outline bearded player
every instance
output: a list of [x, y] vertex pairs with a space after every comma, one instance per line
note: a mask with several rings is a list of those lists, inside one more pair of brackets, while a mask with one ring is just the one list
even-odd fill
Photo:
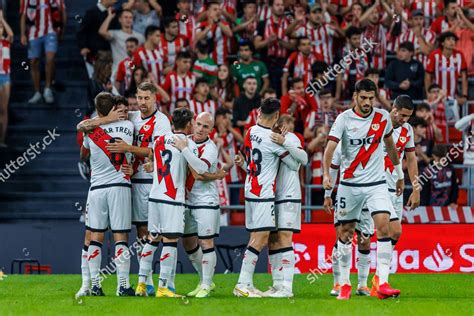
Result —
[[339, 261], [341, 290], [337, 298], [344, 300], [350, 299], [351, 295], [350, 272], [350, 266], [352, 255], [352, 246], [351, 241], [354, 234], [356, 222], [360, 219], [363, 204], [366, 203], [375, 225], [377, 232], [377, 265], [380, 285], [377, 292], [379, 299], [398, 296], [400, 291], [390, 287], [388, 280], [392, 248], [389, 228], [390, 218], [393, 208], [388, 191], [384, 169], [384, 149], [380, 143], [384, 142], [387, 153], [394, 166], [397, 176], [396, 193], [399, 197], [404, 190], [403, 172], [392, 137], [393, 129], [388, 111], [372, 107], [376, 97], [377, 87], [371, 80], [363, 79], [356, 83], [353, 97], [355, 106], [339, 115], [333, 125], [328, 137], [328, 142], [324, 155], [323, 168], [324, 172], [323, 183], [324, 189], [328, 190], [332, 188], [333, 184], [329, 171], [330, 166], [337, 143], [341, 140], [341, 150], [343, 158], [341, 166], [341, 179], [338, 191], [337, 211], [341, 225], [341, 232], [337, 245], [338, 250], [342, 255]]

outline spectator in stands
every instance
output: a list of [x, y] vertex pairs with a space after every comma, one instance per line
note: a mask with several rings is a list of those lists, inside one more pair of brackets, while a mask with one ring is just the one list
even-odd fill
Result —
[[292, 79], [291, 88], [287, 94], [281, 97], [281, 114], [289, 114], [295, 118], [295, 130], [300, 133], [303, 133], [304, 127], [304, 123], [311, 111], [318, 111], [319, 109], [315, 99], [305, 92], [305, 86], [302, 77]]
[[439, 206], [448, 206], [452, 208], [457, 208], [458, 190], [458, 181], [454, 167], [450, 163], [450, 159], [446, 159], [447, 149], [446, 145], [438, 144], [433, 147], [432, 153], [433, 157], [433, 162], [429, 167], [425, 169], [424, 174], [428, 176], [429, 180], [425, 186], [421, 193], [421, 201], [427, 203], [420, 205]]
[[194, 39], [196, 24], [196, 20], [195, 16], [191, 13], [191, 0], [178, 0], [177, 5], [178, 13], [175, 15], [179, 22], [179, 34], [185, 37], [190, 45], [194, 43]]
[[[453, 32], [445, 32], [440, 35], [438, 40], [439, 44], [439, 48], [435, 50], [430, 54], [425, 78], [425, 89], [431, 86], [432, 83], [438, 83], [445, 92], [448, 99], [456, 99], [461, 106], [467, 100], [468, 94], [467, 67], [465, 59], [462, 53], [454, 49], [458, 38]], [[461, 92], [459, 95], [457, 88], [458, 79], [461, 79]]]
[[[310, 183], [313, 185], [322, 185], [323, 173], [323, 169], [322, 165], [323, 161], [323, 153], [326, 146], [327, 140], [327, 136], [330, 129], [328, 125], [322, 125], [314, 130], [314, 135], [311, 140], [307, 145], [307, 150], [309, 155], [311, 155], [310, 176]], [[324, 197], [323, 191], [322, 187], [317, 189], [311, 189], [311, 205], [322, 205]]]
[[434, 120], [434, 126], [438, 127], [441, 131], [442, 135], [442, 143], [447, 143], [447, 127], [448, 125], [446, 115], [446, 108], [444, 102], [446, 101], [446, 97], [443, 90], [441, 90], [439, 84], [432, 84], [428, 89], [427, 98], [424, 102], [428, 104], [431, 108], [433, 112]]
[[455, 128], [463, 132], [463, 164], [467, 167], [464, 172], [463, 179], [463, 184], [468, 187], [471, 188], [470, 192], [471, 192], [469, 199], [469, 205], [474, 205], [474, 190], [471, 190], [474, 186], [474, 112], [462, 118], [455, 123]]
[[134, 37], [130, 37], [125, 40], [125, 45], [127, 57], [120, 61], [118, 65], [117, 72], [116, 72], [114, 85], [118, 93], [124, 94], [122, 93], [130, 88], [130, 86], [132, 77], [132, 73], [135, 68], [132, 59], [137, 49], [138, 49], [139, 43], [138, 39]]
[[197, 115], [203, 112], [208, 112], [214, 115], [218, 109], [217, 102], [209, 98], [210, 89], [209, 84], [204, 78], [200, 78], [196, 80], [194, 97], [192, 99], [189, 99], [189, 107], [192, 112]]
[[164, 59], [164, 64], [169, 67], [174, 68], [177, 55], [182, 51], [187, 50], [189, 44], [186, 37], [179, 35], [179, 25], [177, 20], [173, 17], [166, 17], [163, 24], [164, 28], [164, 32], [161, 36], [161, 42], [160, 49], [162, 50]]
[[327, 64], [331, 64], [333, 61], [333, 42], [334, 38], [344, 38], [344, 34], [337, 23], [327, 23], [325, 20], [325, 13], [322, 6], [318, 3], [316, 3], [311, 6], [308, 22], [301, 26], [296, 31], [296, 36], [298, 37], [302, 36], [310, 38], [310, 44], [312, 52], [316, 54], [321, 54]]
[[269, 88], [270, 82], [268, 71], [266, 65], [261, 61], [253, 59], [254, 49], [253, 43], [246, 39], [239, 40], [239, 57], [238, 61], [234, 63], [231, 67], [231, 72], [233, 77], [237, 83], [239, 87], [240, 91], [243, 91], [243, 86], [244, 80], [249, 76], [254, 76], [257, 80], [257, 89], [258, 93], [265, 89]]
[[413, 59], [414, 51], [414, 45], [410, 41], [401, 43], [397, 52], [397, 59], [392, 61], [387, 68], [385, 79], [385, 86], [390, 89], [391, 97], [394, 98], [402, 94], [408, 95], [414, 100], [421, 100], [423, 97], [424, 69], [422, 64], [417, 60]]
[[343, 20], [341, 23], [341, 28], [343, 31], [347, 31], [347, 29], [351, 27], [355, 27], [359, 28], [362, 27], [361, 19], [363, 15], [364, 11], [363, 7], [361, 3], [356, 2], [351, 4], [349, 9], [350, 13], [346, 14], [343, 16]]
[[245, 79], [243, 87], [244, 89], [243, 93], [237, 98], [235, 99], [233, 109], [233, 126], [238, 127], [243, 131], [248, 117], [251, 110], [260, 107], [261, 103], [261, 99], [259, 93], [257, 93], [257, 80], [254, 76], [250, 76]]
[[0, 50], [2, 53], [0, 56], [0, 65], [2, 65], [0, 69], [0, 148], [6, 147], [5, 141], [8, 122], [8, 107], [11, 89], [10, 72], [10, 47], [14, 37], [13, 31], [5, 19], [2, 10], [0, 10], [0, 34], [1, 38], [0, 45], [1, 45]]
[[409, 8], [412, 13], [412, 17], [415, 16], [415, 12], [420, 12], [423, 19], [423, 27], [429, 28], [436, 18], [441, 15], [444, 6], [443, 2], [436, 0], [422, 0], [420, 1], [411, 1], [410, 0], [411, 4]]
[[[96, 5], [86, 11], [79, 30], [77, 34], [77, 40], [81, 55], [92, 64], [98, 51], [110, 51], [110, 46], [109, 42], [99, 35], [98, 31], [103, 22], [106, 18], [108, 14], [107, 11], [109, 7], [112, 8], [118, 0], [100, 0]], [[111, 22], [110, 28], [115, 29], [119, 27], [118, 22], [116, 19]]]
[[381, 87], [379, 87], [380, 71], [380, 70], [372, 68], [369, 68], [365, 73], [365, 78], [372, 80], [375, 83], [378, 88], [378, 92], [376, 96], [376, 101], [374, 105], [375, 106], [381, 108], [383, 108], [390, 112], [391, 108], [391, 105], [389, 101], [388, 102], [389, 96], [388, 91]]
[[222, 106], [232, 110], [235, 99], [241, 94], [239, 90], [238, 86], [235, 82], [230, 72], [229, 66], [227, 64], [223, 64], [218, 67], [218, 76], [212, 88], [211, 93], [214, 99], [218, 102], [219, 106]]
[[427, 124], [426, 133], [425, 137], [430, 141], [437, 142], [442, 142], [443, 138], [442, 134], [442, 130], [437, 126], [434, 117], [434, 113], [432, 109], [428, 104], [423, 102], [424, 103], [417, 104], [415, 113], [417, 117], [423, 118]]
[[137, 92], [137, 88], [141, 82], [146, 81], [144, 80], [148, 77], [148, 73], [144, 68], [135, 66], [133, 70], [132, 69], [132, 74], [130, 83], [129, 87], [126, 91], [125, 93], [128, 94], [136, 94]]
[[421, 10], [416, 10], [412, 12], [412, 17], [411, 19], [412, 25], [409, 29], [402, 33], [397, 42], [397, 49], [399, 44], [405, 42], [409, 42], [413, 43], [415, 51], [415, 58], [422, 63], [425, 70], [427, 65], [429, 54], [433, 51], [436, 39], [436, 34], [428, 28], [424, 28], [425, 16]]
[[197, 58], [194, 63], [193, 68], [193, 74], [198, 78], [204, 78], [210, 85], [217, 79], [218, 67], [214, 61], [209, 55], [209, 49], [208, 45], [206, 41], [201, 41], [196, 44], [196, 48]]
[[369, 8], [368, 8], [362, 17], [364, 19], [367, 14], [366, 23], [364, 20], [362, 21], [363, 25], [366, 25], [364, 30], [362, 36], [365, 40], [369, 40], [378, 44], [373, 48], [369, 50], [368, 54], [370, 63], [370, 67], [375, 69], [380, 70], [386, 69], [387, 47], [387, 31], [386, 27], [382, 24], [378, 1], [377, 1]]
[[98, 93], [102, 92], [112, 92], [112, 84], [110, 79], [112, 70], [112, 57], [110, 52], [104, 51], [99, 51], [97, 54], [96, 60], [94, 64], [94, 72], [92, 81], [89, 83], [90, 95], [92, 101]]
[[125, 94], [124, 97], [126, 98], [129, 105], [129, 111], [139, 111], [139, 107], [138, 102], [136, 96], [136, 94]]
[[288, 94], [288, 78], [294, 79], [300, 76], [303, 80], [305, 88], [313, 78], [311, 68], [312, 64], [317, 61], [323, 61], [324, 57], [320, 54], [311, 52], [311, 44], [309, 38], [305, 37], [298, 37], [297, 40], [297, 51], [291, 53], [283, 69], [282, 84], [281, 90], [283, 95]]
[[[361, 53], [362, 46], [361, 37], [362, 32], [359, 28], [351, 26], [345, 31], [347, 44], [340, 55], [336, 57], [337, 63], [339, 63], [344, 57], [351, 56], [351, 62], [349, 66], [345, 68], [343, 72], [337, 75], [336, 90], [335, 96], [337, 100], [351, 99], [354, 91], [355, 83], [359, 80], [363, 79], [365, 71], [369, 68], [369, 62], [365, 47]], [[355, 54], [356, 58], [352, 57], [353, 52], [360, 52]], [[331, 76], [330, 80], [333, 79]]]
[[256, 0], [243, 0], [243, 13], [242, 17], [236, 19], [236, 23], [232, 30], [236, 37], [239, 41], [244, 38], [253, 41], [258, 22], [257, 9], [257, 5]]
[[162, 87], [168, 94], [171, 98], [171, 103], [169, 109], [169, 114], [173, 113], [175, 106], [175, 101], [179, 98], [191, 99], [196, 79], [192, 72], [190, 71], [192, 66], [192, 59], [190, 53], [186, 51], [183, 51], [178, 53], [176, 61], [176, 70], [172, 70], [167, 74]]
[[438, 17], [431, 25], [431, 29], [437, 36], [445, 32], [453, 32], [456, 24], [457, 24], [457, 11], [458, 5], [457, 0], [445, 0], [444, 15]]
[[433, 146], [433, 141], [426, 138], [426, 133], [428, 124], [424, 119], [416, 116], [412, 118], [410, 124], [412, 125], [414, 133], [414, 138], [415, 150], [418, 163], [419, 173], [420, 174], [422, 173], [424, 168], [431, 162], [431, 153]]
[[196, 34], [194, 40], [194, 44], [204, 39], [210, 44], [213, 43], [213, 51], [211, 55], [212, 59], [219, 65], [227, 62], [227, 57], [230, 49], [229, 44], [233, 34], [229, 23], [221, 19], [222, 9], [221, 11], [220, 3], [216, 1], [212, 1], [208, 3], [206, 12], [207, 20], [200, 23], [199, 24], [196, 29]]
[[466, 60], [467, 67], [468, 77], [472, 77], [474, 74], [474, 24], [465, 17], [469, 15], [469, 9], [465, 9], [466, 13], [459, 7], [457, 9], [457, 16], [458, 22], [454, 29], [454, 33], [458, 36], [459, 39], [456, 44], [455, 49], [462, 52]]
[[[176, 109], [183, 108], [185, 108], [190, 109], [190, 105], [188, 100], [183, 98], [181, 98], [176, 100]], [[200, 79], [196, 80], [199, 81], [199, 80]], [[196, 116], [196, 113], [195, 114]]]
[[[20, 41], [23, 46], [28, 45], [28, 58], [31, 64], [31, 74], [35, 93], [27, 102], [32, 104], [40, 102], [44, 97], [44, 101], [49, 104], [54, 103], [54, 96], [51, 88], [54, 77], [55, 66], [54, 61], [58, 46], [58, 37], [62, 38], [67, 18], [65, 5], [63, 0], [52, 0], [47, 2], [41, 3], [34, 0], [22, 0], [20, 10]], [[44, 49], [45, 55], [45, 83], [43, 96], [40, 91], [41, 86], [40, 59]]]
[[159, 18], [162, 14], [162, 8], [159, 4], [157, 0], [129, 0], [121, 6], [125, 10], [133, 10], [134, 17], [133, 30], [144, 35], [148, 26], [152, 25], [158, 27], [160, 26], [160, 18]]
[[312, 139], [315, 135], [315, 132], [317, 128], [323, 125], [332, 126], [338, 114], [335, 105], [335, 100], [330, 90], [328, 89], [324, 89], [319, 92], [319, 98], [320, 112], [312, 110], [306, 118], [304, 125], [304, 138], [308, 140]]
[[132, 29], [133, 21], [133, 13], [129, 10], [124, 10], [120, 12], [118, 20], [121, 27], [119, 30], [109, 30], [110, 24], [116, 15], [111, 6], [107, 10], [107, 16], [99, 29], [99, 34], [108, 41], [110, 42], [113, 61], [112, 72], [112, 76], [115, 78], [119, 63], [127, 57], [126, 40], [132, 37], [137, 39], [140, 45], [144, 43], [145, 40], [142, 34], [137, 32]]
[[[250, 112], [245, 124], [244, 128], [244, 132], [243, 134], [245, 135], [248, 129], [253, 126], [257, 124], [257, 122], [259, 111], [260, 107], [253, 109]], [[272, 97], [273, 98], [277, 98], [277, 95], [275, 90], [271, 88], [268, 88], [261, 91], [261, 99], [262, 103], [265, 99]]]
[[270, 0], [269, 3], [271, 7], [271, 14], [270, 18], [259, 22], [256, 35], [254, 41], [254, 45], [257, 51], [259, 51], [262, 58], [270, 72], [270, 77], [271, 87], [276, 90], [278, 95], [281, 96], [281, 80], [284, 66], [290, 50], [294, 48], [294, 41], [290, 39], [288, 35], [291, 34], [291, 30], [287, 33], [290, 23], [288, 19], [284, 14], [285, 7], [284, 6], [283, 0]]

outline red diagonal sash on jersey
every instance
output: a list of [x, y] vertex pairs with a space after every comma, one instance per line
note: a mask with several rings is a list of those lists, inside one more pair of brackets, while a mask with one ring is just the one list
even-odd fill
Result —
[[[410, 138], [410, 136], [408, 136], [408, 129], [401, 127], [402, 129], [396, 144], [397, 153], [399, 158], [401, 157], [401, 153], [405, 150], [406, 145], [407, 145]], [[385, 170], [388, 170], [387, 169], [392, 173], [394, 169], [393, 163], [392, 162], [387, 154], [384, 158], [385, 166]]]
[[[127, 163], [126, 158], [124, 158], [122, 164], [117, 164], [112, 162], [115, 160], [115, 159], [113, 155], [125, 155], [123, 154], [119, 154], [111, 153], [106, 147], [109, 143], [109, 141], [113, 138], [105, 132], [102, 128], [98, 127], [97, 128], [93, 130], [94, 131], [87, 136], [106, 154], [106, 155], [109, 159], [116, 170], [119, 171], [122, 165]], [[124, 178], [128, 180], [130, 179], [130, 175], [125, 175]]]
[[[185, 185], [186, 189], [188, 192], [191, 191], [195, 182], [195, 179], [191, 171], [189, 169], [187, 176], [186, 182]], [[200, 158], [202, 155], [204, 151], [205, 145], [200, 145], [202, 146], [198, 147], [198, 157]]]
[[247, 131], [247, 132], [244, 144], [245, 148], [246, 159], [248, 164], [249, 173], [248, 173], [250, 184], [251, 182], [251, 187], [250, 192], [257, 196], [260, 196], [261, 192], [263, 186], [259, 184], [258, 180], [258, 176], [255, 175], [257, 170], [257, 167], [252, 157], [252, 144], [250, 138], [251, 129]]
[[157, 171], [158, 181], [160, 184], [164, 177], [167, 192], [164, 193], [171, 198], [176, 199], [177, 190], [175, 186], [169, 168], [171, 167], [168, 165], [164, 165], [162, 158], [162, 153], [165, 149], [165, 143], [164, 145], [165, 136], [163, 135], [158, 138], [155, 144], [155, 158], [157, 162]]
[[[147, 148], [152, 140], [153, 134], [155, 127], [155, 117], [153, 114], [152, 118], [143, 125], [138, 134], [138, 136], [142, 135], [143, 137], [140, 146], [142, 148]], [[140, 164], [143, 164], [144, 160], [145, 157], [137, 156], [136, 155], [135, 160], [133, 166], [133, 172], [134, 174], [138, 172], [138, 168]]]
[[354, 177], [354, 172], [360, 163], [364, 169], [365, 167], [382, 140], [383, 135], [387, 122], [386, 120], [382, 122], [383, 114], [376, 112], [372, 121], [368, 132], [366, 138], [373, 136], [374, 140], [370, 145], [368, 149], [365, 148], [365, 145], [362, 145], [358, 153], [353, 161], [344, 173], [343, 179], [349, 179]]

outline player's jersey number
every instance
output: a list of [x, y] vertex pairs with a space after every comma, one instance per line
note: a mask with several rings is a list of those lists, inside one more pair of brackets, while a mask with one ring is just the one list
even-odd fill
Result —
[[[123, 153], [111, 153], [110, 155], [110, 159], [111, 163], [115, 166], [121, 166], [123, 163], [125, 158], [125, 154]], [[122, 140], [122, 139], [118, 137], [114, 137], [109, 140], [109, 143], [115, 143], [116, 140]]]
[[159, 175], [163, 177], [167, 177], [170, 173], [170, 164], [173, 156], [171, 151], [167, 149], [162, 151], [160, 153], [163, 160], [162, 168], [159, 168], [157, 171]]
[[247, 163], [249, 167], [250, 166], [252, 161], [253, 163], [254, 168], [250, 167], [249, 168], [250, 176], [257, 177], [260, 175], [261, 171], [262, 154], [260, 150], [256, 148], [254, 148], [250, 153], [250, 148], [246, 146], [246, 155], [248, 159]]

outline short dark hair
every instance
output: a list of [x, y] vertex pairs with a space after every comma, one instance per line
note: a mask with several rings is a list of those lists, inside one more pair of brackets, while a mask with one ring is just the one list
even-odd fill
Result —
[[122, 16], [125, 12], [129, 12], [133, 17], [133, 11], [126, 9], [125, 9], [120, 12], [118, 17], [121, 18]]
[[242, 2], [242, 7], [245, 8], [245, 6], [249, 5], [250, 4], [255, 4], [256, 6], [257, 2], [256, 0], [245, 0], [243, 1]]
[[154, 25], [150, 25], [146, 28], [145, 33], [145, 38], [147, 39], [157, 31], [160, 31], [160, 28]]
[[436, 156], [441, 158], [442, 157], [446, 156], [447, 152], [447, 146], [444, 144], [437, 144], [433, 146], [432, 151], [432, 155], [436, 155]]
[[276, 98], [268, 98], [264, 100], [260, 108], [262, 114], [267, 115], [271, 115], [275, 113], [280, 111], [280, 101]]
[[226, 116], [228, 114], [232, 114], [232, 112], [228, 109], [223, 107], [219, 107], [216, 111], [215, 114], [215, 118], [217, 118], [219, 116]]
[[203, 77], [199, 77], [201, 78], [197, 78], [195, 82], [195, 87], [196, 87], [200, 84], [204, 84], [209, 85], [209, 83], [207, 79]]
[[246, 77], [243, 82], [244, 83], [249, 79], [253, 79], [257, 80], [258, 79], [254, 76], [252, 75], [247, 77]]
[[239, 42], [238, 44], [239, 50], [242, 47], [248, 46], [251, 51], [254, 52], [255, 52], [255, 48], [253, 44], [250, 40], [246, 38], [242, 38]]
[[373, 81], [369, 79], [364, 78], [356, 82], [355, 87], [355, 92], [360, 93], [358, 92], [365, 91], [374, 91], [377, 95], [377, 87]]
[[185, 98], [178, 98], [175, 102], [176, 105], [178, 102], [186, 102], [188, 105], [189, 107], [189, 101]]
[[416, 111], [420, 110], [424, 110], [431, 111], [431, 107], [425, 102], [423, 102], [416, 105]]
[[326, 89], [323, 89], [320, 91], [318, 95], [320, 96], [322, 95], [326, 95], [330, 94], [332, 97], [332, 91], [330, 89], [324, 88]]
[[432, 92], [430, 91], [434, 89], [439, 89], [441, 88], [439, 84], [435, 83], [431, 84], [428, 88], [428, 92]]
[[414, 110], [414, 105], [412, 100], [410, 96], [406, 95], [400, 95], [394, 100], [393, 105], [398, 109], [403, 109]]
[[266, 89], [262, 89], [261, 92], [262, 97], [266, 94], [276, 94], [276, 90], [272, 88], [264, 88]]
[[318, 73], [319, 74], [324, 74], [328, 69], [328, 64], [322, 61], [315, 61], [311, 66], [312, 73], [313, 77], [316, 77]]
[[424, 119], [420, 117], [415, 116], [410, 119], [410, 124], [414, 127], [420, 126], [425, 127], [429, 126], [428, 125], [425, 119]]
[[311, 40], [306, 36], [299, 36], [295, 39], [297, 39], [297, 47], [300, 45], [302, 40]]
[[459, 40], [458, 36], [454, 33], [449, 31], [448, 32], [444, 32], [440, 34], [438, 38], [439, 46], [441, 47], [443, 42], [447, 39], [451, 37], [455, 39], [457, 41]]
[[97, 112], [104, 116], [108, 115], [110, 111], [114, 106], [115, 105], [114, 98], [112, 94], [108, 92], [99, 92], [94, 99], [95, 109], [96, 107]]
[[145, 91], [149, 91], [153, 94], [155, 94], [157, 93], [157, 89], [156, 87], [153, 83], [149, 82], [143, 82], [139, 84], [137, 88], [139, 90]]
[[365, 71], [364, 76], [367, 77], [370, 75], [378, 75], [380, 76], [381, 71], [375, 68], [370, 68]]
[[348, 28], [345, 33], [346, 34], [346, 38], [349, 39], [353, 36], [356, 35], [361, 35], [362, 33], [361, 29], [357, 27], [352, 26]]
[[209, 46], [207, 41], [203, 40], [202, 40], [198, 42], [197, 41], [196, 47], [197, 51], [202, 54], [209, 54]]
[[114, 105], [116, 106], [120, 104], [123, 104], [128, 107], [129, 105], [127, 98], [123, 96], [117, 95], [118, 96], [114, 96]]
[[414, 49], [414, 44], [412, 42], [406, 41], [404, 42], [403, 42], [399, 45], [399, 49], [405, 49], [411, 52], [414, 52], [415, 48]]
[[304, 83], [304, 81], [302, 77], [296, 77], [291, 79], [290, 80], [290, 85], [293, 86], [297, 83], [302, 82]]
[[135, 43], [138, 47], [139, 43], [139, 42], [137, 38], [135, 37], [131, 37], [127, 38], [125, 42], [131, 42]]
[[186, 108], [179, 108], [175, 110], [174, 110], [172, 114], [172, 121], [174, 128], [180, 130], [185, 128], [188, 123], [192, 121], [194, 117], [194, 113], [190, 110]]
[[181, 59], [192, 59], [192, 57], [190, 53], [188, 51], [184, 50], [185, 51], [181, 51], [177, 54], [176, 59], [176, 60]]
[[163, 30], [164, 30], [170, 26], [170, 24], [175, 22], [178, 23], [178, 19], [177, 21], [176, 17], [172, 16], [166, 16], [163, 20]]

